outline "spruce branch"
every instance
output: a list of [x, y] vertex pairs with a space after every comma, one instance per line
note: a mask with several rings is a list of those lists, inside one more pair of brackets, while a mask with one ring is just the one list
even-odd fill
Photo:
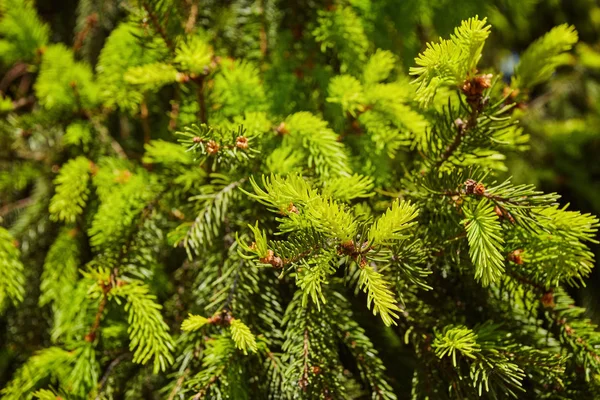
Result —
[[380, 314], [381, 318], [386, 326], [398, 324], [393, 320], [398, 318], [398, 313], [401, 311], [397, 304], [395, 297], [384, 277], [371, 266], [363, 266], [360, 272], [358, 284], [358, 288], [367, 293], [367, 307], [370, 308], [373, 303], [373, 315]]
[[469, 253], [476, 270], [475, 273], [475, 278], [481, 281], [484, 286], [487, 286], [499, 279], [504, 271], [504, 259], [500, 251], [504, 241], [501, 235], [501, 228], [496, 215], [493, 209], [487, 201], [483, 200], [478, 202], [474, 208], [463, 207], [465, 218], [464, 222], [467, 234], [467, 239], [469, 243]]

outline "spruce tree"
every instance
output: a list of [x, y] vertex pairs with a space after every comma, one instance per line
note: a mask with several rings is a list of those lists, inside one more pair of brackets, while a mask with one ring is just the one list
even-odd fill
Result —
[[409, 1], [393, 12], [395, 2], [341, 1], [303, 4], [265, 0], [224, 2], [183, 0], [80, 1], [75, 33], [70, 42], [57, 42], [31, 0], [0, 0], [0, 60], [5, 74], [1, 82], [0, 250], [1, 396], [5, 399], [389, 399], [571, 399], [600, 397], [600, 333], [567, 293], [591, 273], [598, 218], [571, 209], [556, 193], [543, 193], [530, 184], [512, 184], [506, 158], [528, 149], [528, 133], [519, 121], [534, 90], [551, 80], [579, 38], [573, 26], [559, 24], [524, 50], [511, 79], [506, 79], [485, 60], [486, 42], [495, 33], [485, 17], [468, 17], [445, 37], [429, 42], [409, 65], [406, 58], [417, 39], [407, 32], [398, 48], [389, 41], [414, 25], [399, 26], [397, 17], [412, 5], [424, 13], [427, 5]]

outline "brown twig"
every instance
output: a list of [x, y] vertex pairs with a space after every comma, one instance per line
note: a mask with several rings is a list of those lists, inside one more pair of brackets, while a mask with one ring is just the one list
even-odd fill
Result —
[[304, 361], [302, 378], [298, 382], [299, 385], [304, 391], [309, 383], [308, 378], [308, 362], [309, 344], [308, 329], [304, 329], [303, 348], [303, 359]]
[[190, 6], [190, 12], [185, 27], [185, 32], [188, 33], [192, 32], [195, 26], [198, 13], [198, 4], [193, 0], [189, 0], [187, 1]]
[[268, 46], [266, 30], [266, 21], [264, 9], [264, 0], [259, 1], [259, 11], [261, 23], [259, 34], [260, 48], [261, 53], [264, 59], [267, 54]]
[[26, 207], [32, 203], [32, 199], [33, 198], [29, 197], [17, 201], [12, 203], [7, 204], [0, 208], [0, 217], [3, 217], [7, 215], [13, 211]]
[[112, 274], [111, 279], [107, 282], [102, 282], [100, 283], [103, 293], [95, 318], [94, 322], [91, 328], [89, 333], [85, 337], [85, 341], [92, 343], [96, 338], [98, 329], [99, 329], [102, 317], [108, 298], [108, 292], [113, 288], [111, 283], [112, 279]]
[[118, 364], [131, 355], [131, 353], [127, 352], [122, 354], [112, 361], [108, 366], [97, 387], [98, 394], [96, 395], [95, 400], [100, 400], [101, 398], [100, 393], [107, 381], [112, 371]]
[[15, 111], [21, 108], [23, 108], [34, 104], [36, 99], [35, 100], [35, 96], [31, 95], [33, 96], [24, 97], [17, 100], [13, 101], [12, 105], [13, 107], [13, 111]]
[[140, 113], [141, 123], [144, 135], [144, 144], [148, 144], [150, 142], [151, 136], [151, 130], [150, 125], [148, 120], [149, 116], [149, 111], [145, 99], [143, 99], [140, 105]]
[[6, 92], [5, 91], [13, 81], [23, 75], [27, 74], [28, 70], [28, 65], [24, 63], [18, 62], [6, 73], [0, 82], [0, 93]]
[[86, 17], [85, 25], [82, 30], [78, 33], [75, 41], [73, 47], [74, 52], [78, 52], [83, 45], [86, 38], [89, 33], [96, 25], [98, 21], [98, 13], [93, 13]]
[[173, 400], [177, 394], [183, 383], [187, 375], [189, 374], [190, 370], [188, 367], [184, 372], [178, 379], [175, 386], [171, 392], [168, 398], [168, 400]]
[[164, 28], [160, 23], [155, 13], [152, 12], [152, 11], [146, 2], [144, 2], [143, 7], [148, 15], [153, 26], [155, 31], [159, 34], [169, 49], [169, 50], [173, 52], [175, 51], [175, 47], [173, 43], [168, 36]]
[[199, 120], [203, 123], [207, 123], [207, 113], [204, 92], [204, 75], [200, 75], [193, 79], [197, 86], [197, 98], [199, 105], [199, 109], [198, 116]]

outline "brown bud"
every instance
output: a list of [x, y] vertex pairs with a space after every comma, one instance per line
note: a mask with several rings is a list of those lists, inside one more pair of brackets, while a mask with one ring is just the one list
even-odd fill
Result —
[[496, 215], [500, 218], [503, 218], [504, 216], [504, 214], [501, 208], [497, 205], [494, 207], [494, 211]]
[[288, 129], [286, 127], [284, 122], [281, 122], [277, 128], [276, 129], [277, 133], [281, 135], [284, 135], [289, 133]]
[[474, 192], [475, 187], [477, 184], [477, 182], [475, 180], [471, 179], [467, 179], [464, 184], [465, 186], [465, 190], [466, 194], [473, 194]]
[[267, 264], [271, 264], [274, 268], [278, 269], [283, 267], [283, 261], [280, 257], [276, 256], [275, 256], [273, 251], [269, 249], [266, 256], [260, 259], [261, 262]]
[[518, 249], [509, 253], [508, 256], [509, 261], [511, 261], [519, 265], [522, 265], [523, 263], [522, 255], [523, 251], [524, 250]]
[[208, 154], [215, 154], [219, 151], [220, 147], [218, 143], [213, 140], [210, 140], [207, 144], [206, 149]]
[[91, 343], [95, 340], [96, 334], [93, 332], [89, 332], [91, 333], [86, 334], [84, 339], [85, 339], [86, 342]]
[[274, 253], [271, 249], [267, 250], [267, 254], [265, 257], [261, 258], [260, 259], [261, 262], [266, 263], [271, 263], [271, 260], [272, 262], [274, 255]]
[[542, 296], [541, 301], [542, 305], [546, 308], [554, 308], [555, 306], [553, 293], [552, 291], [548, 291]]
[[272, 261], [271, 264], [274, 268], [279, 269], [283, 267], [283, 261], [280, 257], [276, 256], [275, 256]]
[[223, 321], [225, 325], [229, 326], [234, 319], [232, 315], [228, 312], [224, 310], [223, 313]]
[[293, 203], [290, 203], [287, 210], [291, 213], [298, 214], [299, 212], [298, 210]]
[[187, 82], [190, 80], [190, 76], [187, 74], [181, 72], [177, 72], [176, 75], [176, 82], [183, 83]]
[[486, 88], [490, 88], [491, 86], [491, 81], [494, 75], [490, 74], [483, 74], [485, 75], [480, 75], [475, 77], [474, 80], [478, 86], [485, 89]]
[[339, 245], [347, 252], [353, 252], [355, 249], [354, 243], [352, 240], [348, 240], [343, 242]]
[[565, 331], [568, 335], [572, 335], [575, 331], [574, 330], [571, 326], [567, 325], [565, 325]]
[[94, 176], [96, 175], [98, 171], [98, 167], [94, 162], [90, 161], [89, 164], [90, 171], [93, 177]]
[[312, 372], [316, 375], [321, 373], [321, 368], [318, 366], [312, 366]]
[[192, 140], [194, 144], [195, 143], [199, 143], [203, 142], [203, 139], [202, 138], [198, 136], [194, 136]]
[[244, 150], [248, 148], [248, 140], [247, 138], [243, 136], [239, 136], [236, 140], [236, 147], [237, 147]]
[[468, 97], [472, 97], [481, 96], [484, 90], [491, 87], [491, 80], [493, 76], [492, 74], [486, 74], [482, 75], [478, 75], [471, 79], [464, 82], [461, 88], [464, 94]]
[[477, 183], [474, 189], [474, 194], [481, 196], [485, 194], [485, 186], [481, 183]]
[[306, 391], [307, 385], [308, 387], [308, 382], [307, 378], [303, 377], [298, 382], [298, 384], [303, 391]]

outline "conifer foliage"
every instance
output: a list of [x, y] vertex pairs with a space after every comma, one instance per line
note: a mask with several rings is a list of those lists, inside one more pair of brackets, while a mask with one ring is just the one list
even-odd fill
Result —
[[[0, 392], [3, 399], [348, 399], [597, 398], [600, 394], [600, 334], [566, 292], [583, 282], [592, 270], [597, 217], [573, 210], [557, 196], [506, 179], [506, 156], [526, 149], [528, 138], [515, 109], [528, 102], [531, 91], [550, 80], [578, 38], [573, 26], [558, 26], [531, 44], [523, 54], [510, 83], [484, 62], [486, 40], [495, 33], [486, 18], [469, 17], [447, 37], [428, 43], [408, 71], [393, 51], [377, 48], [371, 36], [386, 7], [357, 0], [301, 9], [267, 0], [223, 2], [145, 0], [122, 2], [81, 2], [74, 43], [54, 43], [49, 25], [38, 16], [33, 0], [0, 0], [0, 61], [6, 74], [0, 83], [1, 104], [0, 241]], [[92, 42], [99, 38], [103, 44], [95, 58]]]

